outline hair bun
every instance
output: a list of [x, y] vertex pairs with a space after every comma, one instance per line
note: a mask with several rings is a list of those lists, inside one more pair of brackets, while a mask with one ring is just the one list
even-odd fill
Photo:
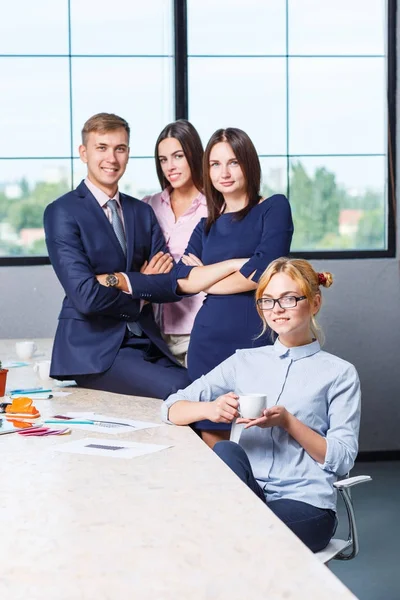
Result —
[[327, 288], [331, 286], [333, 282], [333, 277], [331, 273], [329, 272], [321, 272], [317, 274], [318, 276], [318, 281], [319, 285], [323, 285], [322, 286]]

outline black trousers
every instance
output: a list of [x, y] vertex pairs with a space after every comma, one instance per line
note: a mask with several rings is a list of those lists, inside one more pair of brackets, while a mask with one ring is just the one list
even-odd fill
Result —
[[166, 399], [170, 394], [188, 386], [190, 382], [186, 368], [178, 365], [173, 362], [158, 349], [148, 338], [144, 337], [126, 337], [113, 363], [109, 369], [103, 373], [76, 376], [75, 380], [80, 387], [101, 390], [123, 394], [157, 398]]
[[321, 509], [300, 501], [288, 499], [284, 499], [267, 502], [263, 491], [255, 478], [248, 458], [243, 448], [234, 442], [222, 441], [214, 445], [214, 451], [257, 496], [299, 537], [303, 543], [314, 552], [318, 552], [326, 547], [335, 531], [337, 522], [335, 512], [329, 509]]

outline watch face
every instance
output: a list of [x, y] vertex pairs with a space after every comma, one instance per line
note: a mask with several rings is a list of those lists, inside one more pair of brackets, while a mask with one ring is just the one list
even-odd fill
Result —
[[118, 281], [118, 277], [113, 274], [108, 274], [106, 278], [107, 287], [108, 286], [113, 287], [117, 285], [119, 280]]

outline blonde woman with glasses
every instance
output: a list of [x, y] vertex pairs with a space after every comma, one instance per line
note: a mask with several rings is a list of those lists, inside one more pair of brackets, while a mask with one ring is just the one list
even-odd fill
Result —
[[[336, 494], [333, 483], [352, 468], [357, 454], [360, 417], [360, 383], [355, 367], [346, 361], [322, 350], [320, 345], [321, 331], [315, 319], [322, 303], [321, 287], [330, 287], [333, 276], [329, 273], [317, 273], [306, 260], [281, 258], [271, 263], [261, 277], [256, 292], [257, 309], [265, 327], [270, 327], [276, 339], [274, 345], [240, 350], [206, 375], [169, 397], [163, 405], [163, 420], [178, 425], [186, 425], [202, 419], [208, 419], [216, 423], [241, 423], [245, 425], [238, 444], [231, 441], [221, 441], [215, 444], [214, 451], [295, 534], [315, 553], [328, 545], [336, 527]], [[239, 419], [239, 394], [262, 393], [267, 396], [267, 408], [255, 419]]]

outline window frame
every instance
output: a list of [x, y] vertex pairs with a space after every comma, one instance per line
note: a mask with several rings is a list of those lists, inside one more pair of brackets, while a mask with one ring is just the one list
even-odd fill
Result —
[[[353, 259], [392, 258], [396, 256], [396, 129], [397, 112], [396, 110], [397, 48], [396, 28], [397, 22], [397, 0], [387, 0], [387, 91], [388, 127], [387, 170], [388, 176], [387, 219], [387, 238], [388, 246], [386, 250], [327, 250], [296, 252], [292, 252], [291, 256], [315, 260], [322, 259]], [[173, 0], [174, 62], [175, 119], [188, 118], [189, 111], [188, 76], [188, 41], [187, 0]], [[27, 266], [50, 265], [49, 256], [23, 256], [13, 257], [0, 257], [0, 266]], [[69, 61], [70, 112], [72, 104], [72, 68], [71, 39], [69, 39], [69, 52], [67, 56]], [[72, 114], [70, 114], [71, 138], [71, 156], [67, 157], [71, 162], [71, 181], [72, 179], [72, 167], [74, 158], [72, 144]], [[68, 22], [71, 27], [70, 7], [68, 2]], [[286, 157], [288, 164], [292, 157], [289, 153]], [[289, 195], [290, 201], [290, 190], [288, 181]]]

